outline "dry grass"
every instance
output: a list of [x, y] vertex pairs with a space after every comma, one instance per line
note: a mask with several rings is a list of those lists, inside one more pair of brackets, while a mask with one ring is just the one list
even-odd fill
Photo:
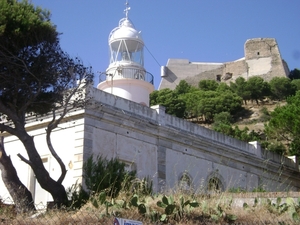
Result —
[[[44, 225], [42, 224], [53, 225], [74, 224], [78, 225], [89, 224], [113, 224], [114, 216], [135, 220], [142, 221], [144, 225], [151, 224], [175, 224], [179, 225], [206, 224], [292, 224], [298, 224], [292, 220], [292, 219], [288, 212], [278, 214], [269, 212], [262, 200], [261, 203], [255, 206], [251, 203], [249, 203], [249, 207], [246, 209], [235, 203], [238, 200], [242, 199], [246, 202], [253, 198], [254, 194], [252, 193], [235, 194], [229, 193], [222, 194], [211, 196], [195, 196], [194, 198], [201, 206], [194, 208], [189, 212], [187, 209], [180, 220], [170, 216], [169, 220], [165, 223], [159, 222], [152, 222], [148, 216], [139, 214], [137, 207], [132, 206], [127, 208], [115, 205], [108, 208], [108, 214], [106, 214], [106, 209], [104, 205], [101, 205], [97, 208], [90, 202], [77, 211], [58, 210], [50, 210], [34, 218], [30, 215], [16, 215], [8, 210], [4, 213], [3, 208], [1, 208], [0, 219], [0, 223], [5, 225], [11, 224]], [[158, 196], [150, 201], [147, 197], [147, 207], [151, 212], [155, 211], [160, 214], [164, 214], [164, 209], [156, 205], [157, 201], [161, 199], [162, 196]], [[217, 221], [214, 221], [210, 215], [214, 214], [217, 206], [219, 206], [223, 210], [222, 214]], [[225, 217], [230, 214], [237, 216], [237, 219], [231, 223]], [[118, 199], [129, 200], [130, 194], [123, 193]], [[266, 198], [274, 198], [278, 197], [279, 193], [267, 194]], [[177, 204], [181, 195], [173, 194], [174, 200]], [[183, 195], [184, 199], [192, 199], [191, 195]], [[291, 197], [299, 196], [299, 193], [292, 193]], [[256, 194], [256, 196], [263, 195], [263, 193]]]
[[249, 100], [247, 104], [242, 106], [249, 112], [248, 115], [245, 115], [240, 117], [238, 122], [233, 125], [237, 125], [240, 129], [244, 129], [246, 127], [250, 128], [249, 129], [249, 130], [253, 130], [256, 132], [260, 132], [264, 131], [264, 125], [265, 121], [263, 121], [263, 109], [265, 108], [269, 113], [273, 112], [276, 107], [279, 106], [285, 105], [286, 103], [285, 101], [279, 102], [277, 102], [269, 100], [270, 101], [261, 101], [259, 105], [255, 103], [251, 103]]

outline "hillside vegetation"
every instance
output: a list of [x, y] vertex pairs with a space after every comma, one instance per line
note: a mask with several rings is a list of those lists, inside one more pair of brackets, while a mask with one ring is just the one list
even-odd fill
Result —
[[259, 141], [263, 148], [285, 155], [300, 155], [300, 149], [300, 108], [300, 75], [300, 70], [296, 69], [291, 71], [289, 78], [283, 77], [275, 77], [269, 82], [264, 81], [263, 78], [256, 76], [250, 78], [246, 81], [243, 77], [236, 79], [235, 83], [231, 82], [229, 85], [225, 83], [219, 83], [214, 80], [201, 80], [196, 87], [183, 80], [178, 84], [174, 90], [166, 89], [155, 91], [150, 95], [150, 105], [162, 105], [166, 107], [166, 113], [182, 118], [246, 142], [253, 141]]

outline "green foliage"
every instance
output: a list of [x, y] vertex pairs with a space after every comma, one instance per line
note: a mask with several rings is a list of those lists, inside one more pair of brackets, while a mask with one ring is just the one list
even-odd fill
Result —
[[147, 210], [146, 205], [144, 203], [140, 202], [139, 197], [137, 194], [134, 194], [130, 201], [130, 204], [133, 206], [138, 208], [138, 212], [143, 215], [146, 214]]
[[165, 223], [169, 221], [171, 219], [176, 221], [180, 221], [184, 216], [185, 214], [189, 214], [192, 209], [199, 206], [199, 203], [193, 200], [185, 200], [183, 196], [179, 196], [179, 202], [177, 203], [172, 196], [168, 196], [164, 195], [162, 196], [161, 200], [157, 201], [156, 205], [159, 207], [164, 209], [164, 213], [159, 213], [158, 211], [154, 210], [149, 206], [149, 202], [154, 200], [150, 197], [147, 197], [143, 200], [140, 199], [139, 195], [135, 194], [134, 194], [132, 198], [130, 200], [130, 206], [135, 207], [137, 208], [139, 213], [144, 216], [150, 218], [152, 222], [156, 222], [160, 221]]
[[235, 82], [235, 83], [230, 82], [230, 86], [232, 90], [244, 100], [245, 104], [247, 100], [254, 100], [258, 105], [258, 100], [261, 100], [270, 95], [270, 85], [266, 82], [262, 78], [257, 76], [253, 76], [248, 79], [248, 81], [247, 81], [242, 77], [237, 78]]
[[291, 83], [296, 89], [296, 91], [299, 91], [300, 89], [300, 79], [295, 79], [291, 81]]
[[[233, 128], [231, 123], [232, 121], [232, 116], [227, 112], [222, 112], [220, 113], [215, 115], [214, 119], [214, 123], [212, 125], [213, 130], [224, 134], [231, 137], [236, 138], [240, 140], [249, 140], [254, 137], [247, 133], [249, 132], [248, 128], [243, 129], [245, 130], [240, 130], [237, 126], [234, 128]], [[256, 137], [255, 137], [256, 139], [258, 138]]]
[[300, 108], [300, 91], [298, 91], [295, 96], [289, 97], [287, 100], [287, 104], [283, 106], [277, 107], [275, 109], [271, 114], [271, 118], [268, 124], [265, 125], [265, 131], [269, 139], [274, 139], [279, 141], [283, 141], [287, 142], [289, 147], [288, 154], [295, 155], [299, 156], [300, 154]]
[[250, 92], [250, 98], [251, 100], [255, 100], [258, 105], [258, 100], [261, 100], [270, 95], [270, 86], [263, 78], [256, 76], [252, 76], [254, 77], [250, 77], [247, 82], [246, 89], [247, 90]]
[[250, 207], [245, 201], [243, 204], [243, 209], [246, 210], [253, 210], [258, 204], [258, 198], [255, 198], [254, 201], [254, 203], [252, 207]]
[[246, 80], [242, 77], [240, 77], [236, 79], [235, 83], [231, 82], [230, 85], [230, 87], [234, 92], [235, 93], [243, 99], [246, 105], [247, 100], [250, 100], [251, 98], [251, 93], [249, 89], [248, 91], [247, 84]]
[[283, 100], [290, 96], [294, 95], [297, 87], [291, 82], [291, 80], [285, 77], [275, 77], [269, 82], [271, 93], [271, 98], [275, 100]]
[[164, 195], [162, 198], [162, 200], [157, 202], [157, 206], [164, 208], [165, 210], [164, 214], [161, 215], [161, 221], [168, 221], [168, 216], [172, 215], [173, 213], [175, 214], [176, 205], [172, 196], [168, 196], [170, 197]]
[[253, 141], [257, 141], [261, 140], [260, 134], [254, 131], [254, 130], [251, 131], [250, 132], [248, 127], [246, 127], [242, 130], [237, 127], [239, 126], [235, 126], [235, 128], [232, 128], [232, 126], [228, 124], [222, 124], [222, 123], [217, 126], [214, 127], [214, 130], [218, 132], [222, 133], [228, 136], [238, 139], [242, 141], [248, 142]]
[[220, 93], [227, 92], [228, 91], [233, 92], [233, 91], [230, 86], [229, 86], [225, 83], [222, 82], [221, 84], [220, 82], [216, 90], [216, 91]]
[[201, 98], [201, 91], [198, 90], [196, 91], [197, 90], [190, 92], [183, 95], [181, 98], [185, 103], [186, 108], [185, 110], [185, 114], [187, 118], [194, 118], [200, 116], [200, 111], [199, 113], [198, 105], [200, 104]]
[[[177, 116], [187, 118], [206, 123], [213, 123], [213, 129], [224, 134], [243, 141], [260, 141], [263, 148], [282, 154], [298, 154], [300, 143], [300, 136], [296, 135], [300, 133], [298, 121], [298, 110], [300, 103], [293, 103], [293, 108], [290, 103], [281, 111], [277, 108], [274, 113], [269, 113], [266, 107], [262, 108], [261, 113], [260, 122], [267, 122], [271, 120], [265, 127], [265, 134], [261, 134], [247, 128], [239, 129], [237, 126], [232, 128], [232, 116], [236, 116], [243, 111], [242, 104], [243, 99], [246, 105], [248, 100], [254, 100], [258, 105], [258, 101], [270, 96], [274, 99], [282, 100], [293, 94], [298, 86], [300, 90], [300, 80], [295, 80], [291, 81], [285, 78], [274, 78], [268, 83], [264, 81], [262, 77], [254, 76], [247, 81], [242, 77], [237, 78], [236, 81], [229, 86], [225, 83], [219, 83], [213, 80], [203, 80], [199, 82], [199, 89], [191, 86], [185, 81], [181, 81], [174, 91], [167, 89], [152, 93], [152, 104], [161, 104], [167, 107], [167, 113]], [[288, 143], [289, 148], [287, 153], [286, 147], [282, 142]], [[297, 96], [286, 99], [289, 102], [298, 97]], [[268, 141], [264, 141], [266, 133]], [[280, 127], [279, 124], [283, 126], [279, 129], [274, 127]], [[285, 116], [284, 112], [288, 113]]]
[[236, 216], [232, 214], [227, 214], [223, 208], [222, 208], [220, 204], [217, 204], [217, 205], [213, 207], [209, 207], [206, 201], [203, 201], [202, 204], [202, 209], [204, 216], [209, 218], [213, 221], [216, 222], [220, 222], [221, 220], [225, 220], [226, 222], [231, 223], [237, 220], [237, 216]]
[[[125, 189], [125, 190], [129, 190], [129, 189], [133, 190], [134, 193], [140, 195], [145, 195], [143, 196], [152, 195], [153, 193], [153, 181], [148, 177], [142, 179], [136, 178], [130, 182], [131, 187]], [[127, 182], [125, 183], [130, 183], [128, 182]]]
[[106, 191], [108, 195], [114, 197], [118, 195], [122, 187], [124, 181], [131, 182], [135, 178], [136, 172], [134, 171], [128, 173], [125, 169], [125, 163], [121, 162], [115, 158], [109, 160], [101, 156], [97, 156], [94, 161], [93, 156], [90, 156], [83, 166], [83, 176], [85, 180], [85, 183], [88, 189], [94, 193], [98, 193], [104, 190]]
[[[90, 197], [90, 202], [95, 208], [100, 210], [100, 214], [99, 217], [108, 216], [114, 216], [123, 215], [124, 210], [136, 210], [144, 219], [150, 219], [152, 223], [157, 223], [172, 224], [178, 222], [182, 222], [191, 215], [192, 211], [197, 207], [201, 206], [202, 210], [201, 212], [204, 219], [208, 219], [215, 223], [227, 223], [231, 224], [237, 222], [237, 216], [226, 212], [227, 210], [231, 210], [231, 206], [233, 201], [232, 199], [225, 204], [221, 204], [219, 200], [215, 203], [211, 204], [211, 200], [204, 200], [200, 203], [195, 200], [186, 199], [181, 195], [176, 198], [176, 196], [159, 195], [155, 197], [151, 196], [145, 196], [143, 197], [137, 194], [133, 194], [129, 199], [124, 199], [120, 200], [108, 197], [105, 191], [100, 192]], [[287, 198], [285, 203], [282, 203], [282, 198], [277, 198], [275, 202], [271, 201], [270, 199], [266, 199], [266, 203], [262, 205], [270, 212], [277, 216], [287, 212], [296, 224], [300, 221], [300, 199], [299, 197], [296, 203], [293, 198]], [[243, 204], [243, 209], [252, 213], [259, 204], [259, 199], [255, 197], [253, 205]], [[152, 205], [156, 200], [156, 206]]]
[[[300, 199], [299, 197], [296, 203], [293, 198], [288, 197], [287, 199], [286, 197], [285, 203], [282, 203], [282, 200], [279, 196], [274, 203], [269, 199], [266, 200], [266, 205], [265, 205], [268, 211], [277, 215], [277, 216], [282, 214], [286, 212], [288, 212], [288, 213], [293, 220], [294, 222], [299, 223], [300, 221]], [[243, 209], [246, 210], [251, 210], [250, 206], [246, 203], [243, 204]], [[251, 207], [254, 208], [258, 205], [258, 200], [256, 197], [254, 200], [254, 205]]]
[[66, 190], [68, 197], [68, 198], [70, 202], [70, 208], [74, 209], [78, 209], [82, 207], [88, 200], [89, 199], [89, 195], [82, 187], [82, 185], [77, 183], [77, 180], [76, 183], [72, 185], [72, 186], [67, 189]]
[[261, 142], [261, 146], [262, 148], [276, 153], [280, 155], [285, 155], [287, 154], [287, 150], [285, 145], [283, 143], [276, 140], [270, 140], [268, 141], [263, 141]]
[[217, 92], [213, 91], [205, 91], [201, 93], [202, 95], [200, 100], [198, 103], [197, 107], [200, 114], [198, 115], [204, 117], [205, 121], [208, 122], [212, 122], [213, 118], [213, 116], [217, 113], [219, 113], [216, 109], [217, 106], [223, 106], [219, 104], [218, 105], [218, 101], [221, 101]]
[[223, 125], [227, 125], [231, 126], [231, 124], [233, 120], [231, 114], [228, 112], [220, 112], [222, 113], [215, 114], [213, 120], [214, 120], [213, 127], [215, 129], [217, 129]]
[[246, 127], [242, 130], [241, 130], [236, 126], [234, 130], [234, 137], [240, 140], [247, 142], [253, 141], [257, 141], [260, 140], [260, 135], [256, 132], [253, 130], [249, 131], [249, 129], [250, 128]]
[[6, 48], [14, 54], [17, 51], [25, 47], [38, 44], [45, 41], [49, 41], [53, 43], [57, 41], [57, 36], [58, 34], [54, 25], [50, 21], [50, 12], [34, 6], [27, 1], [7, 0], [0, 0], [0, 41], [1, 45], [6, 46]]
[[166, 113], [173, 115], [180, 118], [183, 118], [185, 114], [185, 103], [179, 96], [176, 92], [167, 88], [157, 91], [157, 90], [151, 93], [150, 96], [150, 105], [161, 105], [165, 107], [166, 107]]
[[230, 193], [245, 193], [246, 192], [243, 188], [239, 187], [236, 188], [234, 187], [231, 188], [227, 191]]
[[214, 115], [218, 113], [224, 112], [228, 112], [232, 115], [238, 112], [242, 107], [242, 99], [237, 95], [229, 91], [226, 92], [220, 93], [219, 94], [219, 95], [215, 102], [216, 104], [216, 111], [214, 114]]
[[158, 104], [166, 107], [166, 113], [176, 116], [180, 118], [193, 118], [202, 119], [208, 122], [212, 122], [214, 115], [223, 112], [228, 112], [231, 114], [238, 112], [241, 108], [242, 103], [242, 99], [237, 95], [233, 93], [229, 86], [224, 83], [219, 84], [215, 81], [211, 80], [203, 80], [199, 82], [200, 90], [191, 86], [185, 81], [181, 81], [177, 86], [174, 91], [168, 89], [164, 89], [159, 91], [155, 91], [150, 94], [150, 105], [154, 105]]
[[234, 137], [234, 129], [233, 129], [231, 124], [222, 123], [218, 123], [212, 126], [213, 130], [226, 135], [229, 136]]
[[297, 200], [297, 202], [295, 202], [293, 198], [288, 197], [286, 200], [286, 204], [287, 204], [289, 208], [288, 209], [289, 214], [294, 221], [294, 222], [298, 222], [299, 224], [300, 220], [300, 196]]
[[300, 79], [300, 70], [296, 68], [295, 69], [290, 71], [289, 76], [289, 78], [293, 80], [298, 79]]
[[212, 122], [215, 115], [223, 112], [227, 112], [231, 114], [235, 113], [241, 109], [242, 99], [234, 93], [227, 91], [221, 94], [216, 91], [198, 91], [193, 91], [195, 92], [185, 94], [182, 98], [186, 101], [186, 113], [192, 117], [203, 117], [206, 122]]
[[153, 198], [149, 196], [145, 197], [142, 201], [139, 196], [140, 195], [134, 194], [132, 198], [130, 199], [129, 206], [132, 207], [136, 207], [138, 210], [139, 214], [140, 214], [145, 217], [150, 219], [151, 221], [155, 223], [160, 220], [161, 216], [160, 213], [150, 207], [150, 202], [153, 201]]
[[164, 214], [160, 215], [160, 221], [164, 222], [168, 222], [170, 219], [174, 219], [176, 221], [180, 221], [183, 217], [186, 212], [190, 213], [190, 210], [196, 207], [199, 207], [199, 203], [193, 200], [192, 201], [188, 200], [185, 200], [183, 196], [179, 196], [179, 203], [176, 202], [172, 196], [169, 196], [163, 195], [161, 200], [157, 202], [157, 206], [163, 208], [164, 208]]
[[271, 203], [273, 202], [269, 199], [267, 199], [267, 210], [272, 213], [279, 215], [280, 215], [287, 211], [289, 207], [286, 202], [281, 204], [282, 199], [279, 197], [277, 198], [275, 203]]
[[102, 213], [98, 216], [102, 217], [105, 216], [109, 216], [112, 214], [110, 213], [109, 212], [109, 208], [112, 208], [117, 209], [122, 208], [126, 209], [127, 206], [125, 201], [122, 200], [116, 201], [114, 198], [108, 199], [105, 191], [101, 191], [101, 192], [95, 194], [91, 196], [90, 201], [95, 208], [98, 209], [99, 209], [102, 204], [105, 208], [105, 213]]
[[192, 88], [190, 84], [188, 84], [185, 80], [181, 80], [174, 90], [177, 95], [180, 95], [185, 94], [191, 91]]
[[255, 188], [251, 191], [254, 192], [261, 192], [259, 193], [263, 192], [266, 192], [266, 190], [261, 186], [259, 186]]
[[[64, 103], [68, 102], [65, 96], [68, 91], [70, 95], [81, 92], [81, 87], [77, 86], [76, 81], [85, 79], [86, 84], [93, 82], [93, 74], [90, 68], [84, 67], [79, 59], [71, 59], [68, 54], [61, 50], [58, 40], [58, 34], [55, 27], [50, 21], [50, 12], [34, 6], [29, 1], [3, 0], [0, 3], [0, 99], [7, 110], [0, 110], [2, 111], [18, 114], [19, 118], [23, 119], [25, 113], [31, 113], [44, 114], [56, 108], [61, 108]], [[76, 87], [73, 93], [67, 89]], [[8, 118], [14, 118], [14, 115], [7, 115]], [[75, 104], [75, 98], [73, 98], [73, 105], [80, 106]], [[15, 104], [7, 104], [13, 102]]]
[[219, 83], [217, 81], [213, 80], [201, 80], [198, 85], [199, 89], [203, 91], [216, 91], [219, 85]]

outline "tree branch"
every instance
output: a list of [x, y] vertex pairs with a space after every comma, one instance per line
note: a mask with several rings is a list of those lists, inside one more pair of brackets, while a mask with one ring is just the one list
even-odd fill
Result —
[[17, 136], [17, 133], [15, 129], [2, 123], [0, 123], [0, 132], [7, 132], [13, 135]]
[[56, 160], [60, 166], [61, 170], [61, 174], [57, 182], [61, 184], [65, 177], [67, 172], [65, 165], [61, 159], [57, 154], [53, 147], [50, 136], [51, 136], [52, 129], [51, 128], [47, 128], [49, 129], [46, 129], [46, 139], [48, 148], [50, 151], [52, 155]]
[[69, 106], [72, 99], [77, 92], [79, 88], [79, 86], [77, 87], [75, 87], [64, 101], [63, 106], [63, 111], [60, 115], [58, 119], [56, 119], [55, 109], [54, 111], [53, 109], [53, 118], [49, 124], [48, 125], [46, 131], [46, 139], [48, 148], [52, 155], [57, 161], [60, 166], [61, 170], [61, 175], [57, 181], [57, 182], [62, 183], [65, 177], [67, 172], [66, 167], [62, 160], [61, 159], [58, 155], [53, 147], [51, 140], [51, 133], [58, 125], [69, 111], [75, 107], [73, 104], [71, 108]]
[[19, 153], [16, 155], [24, 162], [31, 166], [32, 166], [32, 162], [28, 160]]
[[14, 123], [18, 121], [18, 117], [16, 116], [15, 112], [14, 112], [3, 104], [2, 100], [0, 100], [0, 112], [8, 116], [9, 116], [9, 117]]

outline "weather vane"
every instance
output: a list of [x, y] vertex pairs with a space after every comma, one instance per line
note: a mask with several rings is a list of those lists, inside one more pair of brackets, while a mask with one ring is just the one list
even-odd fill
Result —
[[128, 13], [130, 9], [129, 5], [128, 0], [126, 0], [125, 6], [126, 4], [126, 9], [124, 10], [126, 17], [127, 20], [128, 18]]

